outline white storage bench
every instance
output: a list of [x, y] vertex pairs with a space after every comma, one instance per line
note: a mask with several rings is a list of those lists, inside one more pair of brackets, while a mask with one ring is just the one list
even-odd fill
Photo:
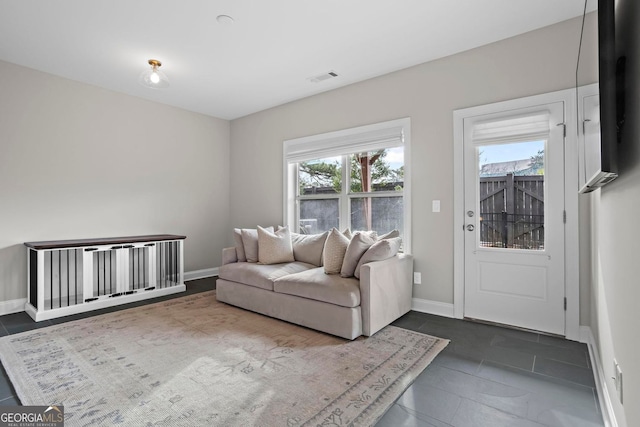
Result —
[[40, 321], [131, 302], [185, 291], [183, 260], [183, 244], [186, 237], [170, 234], [107, 238], [33, 242], [24, 243], [27, 248], [28, 292], [25, 310], [35, 321]]

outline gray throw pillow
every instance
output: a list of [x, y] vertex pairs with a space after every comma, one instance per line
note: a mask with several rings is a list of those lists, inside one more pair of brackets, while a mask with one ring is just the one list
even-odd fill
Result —
[[357, 264], [354, 276], [359, 279], [360, 277], [360, 270], [362, 265], [369, 262], [385, 260], [394, 256], [398, 253], [401, 245], [401, 238], [396, 238], [379, 240], [372, 245], [362, 256]]
[[363, 254], [376, 242], [376, 239], [370, 236], [369, 234], [356, 231], [349, 243], [345, 254], [340, 273], [342, 277], [351, 277], [353, 276], [358, 263]]
[[322, 265], [322, 254], [329, 231], [323, 232], [325, 233], [307, 235], [303, 234], [291, 233], [291, 237], [294, 257], [296, 261], [308, 263], [318, 267]]
[[240, 262], [245, 262], [247, 261], [243, 245], [241, 229], [237, 228], [234, 228], [233, 233], [234, 231], [234, 240], [236, 251], [237, 261]]

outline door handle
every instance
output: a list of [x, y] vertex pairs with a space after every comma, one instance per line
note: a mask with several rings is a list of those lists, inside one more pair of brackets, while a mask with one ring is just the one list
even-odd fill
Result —
[[475, 228], [476, 227], [472, 224], [468, 224], [466, 227], [467, 230], [469, 231], [473, 231]]

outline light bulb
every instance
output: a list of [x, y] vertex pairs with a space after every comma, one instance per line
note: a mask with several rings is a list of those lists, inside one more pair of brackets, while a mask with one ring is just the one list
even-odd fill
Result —
[[155, 59], [149, 59], [148, 63], [151, 67], [150, 69], [148, 68], [140, 74], [139, 81], [140, 84], [148, 88], [157, 89], [163, 89], [169, 87], [168, 77], [158, 68], [162, 65], [160, 61]]

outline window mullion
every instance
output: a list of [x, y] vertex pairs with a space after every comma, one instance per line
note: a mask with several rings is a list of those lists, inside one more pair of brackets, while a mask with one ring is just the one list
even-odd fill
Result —
[[300, 191], [300, 180], [298, 172], [299, 170], [299, 163], [295, 163], [295, 172], [294, 176], [295, 194], [296, 196], [294, 202], [295, 203], [294, 212], [295, 217], [294, 220], [294, 224], [286, 224], [291, 228], [289, 229], [299, 233], [300, 216], [300, 212], [301, 206], [300, 201], [302, 195]]
[[351, 216], [350, 207], [350, 201], [348, 196], [350, 187], [350, 179], [351, 173], [350, 168], [349, 155], [342, 155], [342, 189], [340, 197], [340, 230], [343, 230], [347, 228], [351, 228], [350, 220]]
[[373, 191], [369, 193], [363, 192], [359, 192], [349, 193], [348, 197], [351, 199], [356, 198], [363, 198], [367, 197], [372, 198], [383, 197], [387, 198], [392, 197], [403, 197], [404, 191]]

